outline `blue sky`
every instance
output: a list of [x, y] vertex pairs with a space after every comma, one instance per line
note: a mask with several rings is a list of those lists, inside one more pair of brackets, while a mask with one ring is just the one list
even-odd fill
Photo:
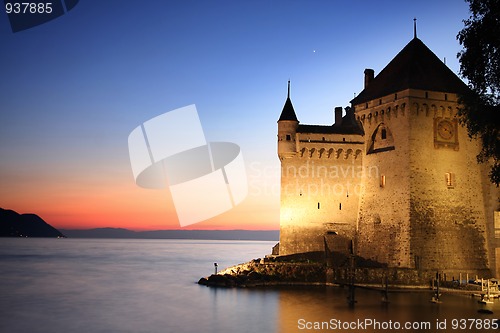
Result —
[[[432, 1], [220, 1], [82, 1], [65, 15], [45, 24], [12, 34], [6, 14], [0, 15], [0, 156], [0, 207], [39, 213], [52, 224], [63, 227], [122, 225], [138, 229], [161, 228], [161, 223], [138, 222], [136, 218], [150, 209], [127, 197], [130, 221], [118, 213], [121, 193], [137, 191], [134, 195], [144, 195], [135, 185], [130, 168], [127, 145], [128, 134], [141, 123], [162, 113], [191, 104], [196, 104], [208, 141], [230, 141], [240, 145], [252, 179], [262, 176], [256, 169], [275, 170], [258, 182], [274, 189], [278, 183], [276, 147], [277, 120], [286, 97], [287, 80], [292, 80], [292, 101], [301, 123], [324, 124], [333, 122], [332, 110], [336, 106], [347, 106], [354, 95], [362, 90], [364, 68], [373, 68], [376, 74], [413, 38], [413, 18], [417, 17], [418, 37], [457, 74], [459, 67], [455, 54], [461, 49], [455, 37], [468, 15], [468, 4], [460, 0]], [[274, 192], [247, 202], [240, 213], [260, 211], [258, 226], [276, 228], [279, 224], [279, 193]], [[225, 224], [214, 219], [204, 224], [204, 228]], [[92, 204], [98, 200], [109, 200], [108, 208]], [[164, 228], [175, 227], [175, 223], [165, 220]], [[152, 209], [152, 216], [162, 215], [164, 211]]]

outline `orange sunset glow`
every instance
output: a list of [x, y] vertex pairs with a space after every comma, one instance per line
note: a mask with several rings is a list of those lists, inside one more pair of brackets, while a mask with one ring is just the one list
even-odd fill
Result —
[[[33, 178], [22, 186], [18, 186], [17, 182], [3, 182], [11, 188], [0, 192], [0, 201], [5, 209], [12, 209], [21, 213], [36, 213], [56, 228], [73, 229], [99, 228], [104, 227], [125, 228], [137, 231], [181, 228], [176, 213], [169, 188], [152, 190], [138, 187], [126, 169], [121, 173], [109, 173], [109, 178], [101, 179], [88, 177], [83, 179], [61, 178], [56, 175], [46, 175], [44, 179]], [[209, 219], [183, 228], [184, 229], [221, 229], [274, 230], [279, 227], [279, 193], [259, 188], [263, 185], [252, 177], [249, 181], [249, 193], [243, 202], [231, 210]], [[193, 209], [199, 209], [204, 203], [193, 203]]]

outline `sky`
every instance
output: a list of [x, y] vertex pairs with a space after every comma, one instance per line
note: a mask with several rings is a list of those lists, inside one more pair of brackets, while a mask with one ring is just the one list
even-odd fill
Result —
[[307, 124], [332, 124], [334, 106], [348, 106], [351, 99], [362, 90], [364, 68], [373, 68], [376, 76], [413, 37], [413, 18], [417, 17], [417, 36], [456, 73], [460, 73], [456, 55], [461, 49], [456, 37], [469, 13], [467, 3], [461, 0], [383, 1], [357, 0], [303, 1], [166, 1], [80, 0], [77, 6], [60, 18], [13, 34], [6, 13], [0, 14], [0, 207], [23, 213], [36, 213], [56, 228], [79, 229], [103, 227], [120, 227], [138, 230], [181, 229], [169, 188], [151, 191], [137, 186], [132, 173], [127, 140], [132, 130], [146, 121], [171, 110], [195, 104], [207, 141], [233, 142], [240, 146], [249, 185], [247, 197], [236, 207], [213, 218], [184, 227], [188, 229], [279, 229], [279, 162], [276, 150], [277, 121], [287, 95], [287, 81], [291, 79], [291, 99], [300, 122]]

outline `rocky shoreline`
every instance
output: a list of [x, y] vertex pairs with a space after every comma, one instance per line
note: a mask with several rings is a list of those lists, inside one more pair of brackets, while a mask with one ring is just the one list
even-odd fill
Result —
[[201, 278], [197, 284], [216, 287], [251, 287], [260, 286], [283, 285], [316, 284], [322, 284], [326, 283], [324, 269], [324, 265], [316, 263], [290, 263], [268, 264], [264, 263], [259, 259], [255, 259], [249, 262], [230, 267], [216, 274], [206, 277]]
[[[257, 259], [227, 268], [215, 274], [199, 279], [198, 284], [210, 287], [237, 288], [311, 285], [322, 286], [344, 286], [349, 284], [349, 269], [345, 267], [332, 268], [321, 262], [303, 262], [271, 261], [267, 259]], [[388, 289], [393, 291], [398, 290], [433, 290], [433, 277], [437, 272], [423, 272], [410, 269], [370, 267], [357, 267], [354, 271], [355, 278], [354, 283], [356, 287], [381, 290], [385, 288], [384, 283], [387, 283]], [[468, 293], [481, 291], [481, 287], [475, 284], [460, 283], [453, 278], [446, 281], [446, 273], [444, 279], [440, 280], [440, 285], [443, 291]]]

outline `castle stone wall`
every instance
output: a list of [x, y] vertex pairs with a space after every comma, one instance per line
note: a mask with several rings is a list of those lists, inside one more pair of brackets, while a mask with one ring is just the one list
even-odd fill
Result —
[[359, 199], [360, 183], [363, 175], [362, 162], [362, 151], [363, 147], [359, 140], [360, 136], [352, 136], [324, 135], [317, 139], [313, 133], [297, 133], [298, 142], [296, 152], [292, 157], [281, 157], [281, 199], [280, 222], [280, 255], [304, 252], [325, 251], [325, 241], [329, 241], [332, 235], [338, 234], [337, 246], [343, 247], [347, 239], [351, 240], [355, 235], [355, 229]]
[[[408, 135], [409, 129], [408, 98], [399, 93], [399, 98], [387, 98], [381, 99], [380, 103], [371, 103], [360, 111], [356, 110], [357, 118], [362, 122], [365, 132], [365, 139], [366, 155], [363, 159], [364, 168], [376, 168], [376, 175], [363, 178], [363, 187], [360, 199], [357, 247], [357, 254], [363, 257], [387, 264], [392, 267], [410, 267], [409, 252], [410, 237], [409, 232], [409, 210], [410, 206], [409, 177], [409, 144]], [[390, 141], [390, 150], [369, 150], [388, 140]], [[379, 131], [383, 125], [387, 133], [386, 138], [382, 140]]]
[[410, 105], [411, 128], [410, 135], [410, 185], [411, 255], [417, 268], [426, 269], [438, 269], [442, 267], [454, 270], [482, 270], [490, 268], [486, 213], [482, 186], [484, 179], [476, 159], [479, 148], [477, 141], [472, 141], [468, 138], [466, 129], [457, 124], [456, 137], [458, 144], [453, 140], [449, 145], [441, 143], [437, 132], [436, 119], [446, 119], [456, 122], [457, 103], [454, 94], [441, 94], [432, 99], [426, 99], [418, 96], [411, 98]]

